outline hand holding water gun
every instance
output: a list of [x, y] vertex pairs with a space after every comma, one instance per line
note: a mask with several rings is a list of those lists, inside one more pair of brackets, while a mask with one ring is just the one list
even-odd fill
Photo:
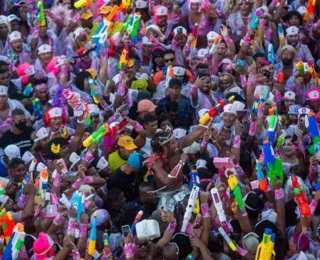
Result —
[[24, 245], [25, 233], [23, 224], [19, 223], [17, 223], [14, 227], [13, 232], [8, 243], [5, 248], [5, 250], [3, 254], [3, 259], [8, 260], [14, 260], [18, 259], [19, 254], [22, 249]]
[[[192, 190], [193, 187], [196, 186], [200, 188], [200, 181], [197, 170], [193, 168], [189, 174], [190, 178], [189, 185], [190, 190]], [[193, 212], [196, 214], [198, 214], [200, 211], [200, 206], [199, 195], [197, 201], [196, 199], [196, 204], [195, 204]]]
[[280, 45], [282, 48], [285, 44], [285, 42], [284, 31], [283, 26], [280, 22], [278, 25], [278, 29], [279, 39]]
[[243, 199], [241, 189], [237, 178], [234, 174], [230, 174], [228, 178], [228, 185], [230, 189], [232, 192], [234, 198], [236, 202], [236, 204], [240, 210], [241, 211], [245, 210], [245, 207]]
[[268, 131], [268, 138], [269, 142], [273, 143], [275, 139], [275, 137], [277, 126], [279, 119], [278, 121], [278, 116], [277, 107], [272, 107], [274, 108], [269, 109], [269, 114]]
[[229, 231], [229, 229], [226, 216], [224, 211], [222, 202], [218, 191], [217, 188], [212, 188], [210, 192], [211, 192], [212, 199], [217, 212], [218, 218], [223, 228]]
[[291, 178], [293, 190], [295, 195], [295, 199], [298, 205], [300, 212], [301, 215], [304, 216], [310, 216], [311, 214], [311, 210], [307, 199], [303, 191], [300, 186], [300, 185], [296, 176], [292, 176]]
[[316, 0], [308, 0], [308, 2], [305, 15], [304, 18], [305, 21], [310, 21], [311, 16], [314, 17], [315, 8], [316, 4]]
[[215, 118], [222, 110], [224, 106], [228, 103], [233, 101], [235, 97], [233, 96], [232, 95], [229, 99], [225, 99], [227, 98], [220, 100], [220, 101], [216, 106], [212, 108], [204, 115], [200, 118], [199, 123], [203, 125], [207, 124], [211, 118]]
[[40, 102], [39, 98], [35, 98], [32, 103], [33, 105], [33, 113], [37, 120], [38, 120], [42, 119], [43, 115], [43, 107], [41, 101]]
[[264, 192], [267, 191], [268, 187], [268, 184], [266, 179], [262, 171], [260, 162], [257, 159], [256, 162], [256, 171], [257, 179], [259, 182], [259, 189]]
[[268, 60], [272, 65], [275, 64], [274, 52], [273, 45], [271, 44], [269, 44], [268, 49]]
[[91, 222], [91, 229], [89, 238], [88, 249], [88, 255], [93, 256], [95, 253], [96, 249], [97, 231], [97, 210], [93, 215], [93, 220]]
[[6, 242], [8, 245], [11, 236], [13, 232], [15, 224], [13, 219], [12, 214], [10, 211], [8, 212], [7, 213], [5, 209], [2, 209], [0, 213], [0, 223], [2, 231], [3, 234]]
[[140, 222], [142, 219], [143, 215], [143, 211], [141, 209], [136, 216], [134, 222], [131, 227], [130, 230], [131, 228], [132, 233], [135, 233], [136, 229], [136, 224]]
[[88, 82], [90, 89], [90, 93], [93, 99], [95, 104], [99, 104], [99, 98], [98, 100], [99, 94], [99, 93], [96, 85], [93, 79], [91, 78], [89, 78]]
[[319, 131], [317, 122], [316, 115], [314, 112], [309, 112], [309, 113], [305, 118], [305, 125], [308, 131], [308, 132], [312, 139], [313, 144], [308, 148], [309, 153], [313, 155], [316, 154], [317, 150], [316, 146], [317, 147], [320, 141]]
[[79, 0], [75, 2], [74, 5], [75, 8], [78, 9], [85, 7], [89, 8], [91, 4], [91, 0]]
[[120, 70], [122, 70], [123, 65], [127, 65], [129, 61], [129, 44], [126, 44], [121, 54], [118, 66], [119, 71]]
[[39, 22], [40, 26], [46, 26], [46, 19], [44, 13], [44, 11], [43, 2], [39, 1], [37, 4], [38, 13], [37, 18]]
[[105, 125], [100, 126], [98, 130], [92, 133], [88, 138], [83, 141], [83, 146], [87, 148], [93, 143], [99, 143], [103, 136], [104, 136], [108, 133], [109, 129], [109, 125], [107, 124], [103, 124]]
[[49, 169], [45, 168], [40, 172], [39, 185], [38, 190], [38, 194], [42, 202], [43, 207], [44, 205], [45, 199], [47, 188], [48, 190], [48, 170]]
[[185, 232], [186, 230], [187, 225], [188, 225], [191, 218], [194, 207], [196, 204], [196, 203], [200, 189], [199, 187], [195, 186], [194, 185], [191, 191], [187, 206], [184, 216], [183, 223], [181, 228], [181, 232]]
[[139, 13], [133, 13], [135, 14], [130, 14], [125, 23], [123, 27], [124, 30], [129, 34], [131, 38], [136, 38], [138, 34], [141, 22], [141, 14]]
[[266, 86], [264, 89], [263, 87], [262, 93], [260, 95], [256, 95], [254, 98], [254, 102], [251, 110], [251, 113], [257, 113], [258, 111], [258, 109], [260, 104], [265, 102], [268, 98], [270, 92], [268, 88]]
[[219, 227], [218, 230], [219, 232], [222, 236], [229, 246], [231, 250], [235, 252], [237, 249], [237, 245], [233, 242], [229, 236], [222, 227]]
[[76, 209], [76, 221], [79, 222], [81, 217], [81, 215], [84, 211], [85, 207], [84, 209], [85, 198], [84, 195], [80, 192], [79, 191], [75, 191], [72, 196], [71, 201], [71, 206]]
[[257, 10], [254, 14], [249, 25], [249, 29], [253, 31], [256, 31], [254, 30], [258, 29], [259, 21], [262, 15], [262, 12], [259, 10]]
[[259, 245], [258, 245], [256, 253], [255, 260], [271, 260], [273, 256], [274, 258], [275, 256], [274, 246], [275, 242], [275, 235], [270, 228], [266, 228], [264, 232], [263, 239]]
[[28, 83], [26, 87], [24, 89], [23, 93], [25, 97], [29, 98], [31, 95], [33, 91], [32, 84], [30, 83]]
[[220, 43], [222, 39], [222, 36], [220, 35], [218, 35], [214, 40], [212, 45], [209, 51], [210, 56], [211, 55], [215, 53], [217, 48]]

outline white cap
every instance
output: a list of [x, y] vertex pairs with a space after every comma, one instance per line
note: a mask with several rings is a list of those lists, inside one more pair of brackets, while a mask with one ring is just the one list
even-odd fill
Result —
[[185, 136], [186, 136], [187, 130], [181, 128], [177, 128], [173, 130], [173, 133], [176, 139], [179, 139]]
[[161, 16], [166, 15], [168, 14], [168, 10], [165, 6], [157, 5], [159, 6], [155, 6], [154, 10], [155, 10], [154, 14], [156, 15], [154, 16]]
[[4, 86], [5, 85], [0, 85], [0, 96], [5, 95], [9, 94], [8, 93], [8, 87]]
[[28, 67], [25, 71], [25, 76], [30, 76], [35, 74], [35, 69], [34, 65], [32, 65], [28, 66]]
[[50, 119], [56, 117], [61, 117], [62, 115], [62, 108], [58, 107], [55, 107], [48, 111]]
[[86, 31], [85, 30], [84, 28], [78, 28], [73, 32], [74, 34], [74, 36], [76, 39], [79, 35], [80, 36], [81, 33]]
[[319, 101], [320, 97], [320, 89], [318, 88], [313, 88], [315, 89], [310, 89], [306, 94], [306, 96], [307, 100], [312, 101]]
[[209, 51], [206, 47], [206, 49], [204, 48], [200, 49], [199, 49], [197, 53], [197, 57], [200, 58], [204, 58], [208, 55]]
[[14, 21], [15, 20], [20, 21], [21, 19], [15, 15], [13, 14], [9, 15], [7, 18], [8, 22]]
[[224, 106], [223, 112], [226, 113], [230, 113], [236, 115], [237, 115], [237, 111], [236, 110], [233, 106], [232, 104], [228, 104]]
[[244, 111], [245, 105], [245, 104], [239, 101], [234, 101], [232, 104], [233, 108], [236, 112], [243, 111]]
[[21, 158], [20, 150], [18, 146], [14, 145], [8, 145], [4, 150], [4, 154], [8, 157], [9, 161], [15, 158]]
[[47, 44], [45, 44], [41, 45], [38, 49], [38, 54], [48, 53], [52, 51], [52, 47], [51, 46]]
[[185, 69], [182, 67], [173, 67], [173, 74], [176, 76], [184, 76], [185, 74]]
[[188, 154], [195, 154], [199, 152], [200, 150], [200, 144], [196, 142], [193, 142], [192, 145], [189, 146], [183, 149], [183, 153]]
[[6, 16], [2, 15], [0, 15], [0, 24], [8, 24], [8, 20]]
[[153, 45], [153, 44], [149, 39], [148, 37], [144, 36], [142, 39], [142, 44], [145, 45]]
[[22, 38], [21, 33], [17, 31], [13, 31], [15, 32], [10, 33], [8, 37], [9, 39], [10, 44], [12, 41], [23, 39]]
[[303, 17], [307, 11], [307, 10], [305, 6], [300, 6], [297, 10]]
[[190, 3], [201, 3], [203, 1], [201, 0], [190, 0]]
[[286, 91], [284, 95], [284, 99], [287, 100], [296, 100], [296, 94], [292, 91]]
[[276, 224], [277, 214], [273, 209], [268, 209], [270, 210], [263, 211], [261, 215], [261, 220], [265, 220], [266, 219], [270, 221], [274, 224]]
[[207, 35], [207, 40], [209, 41], [213, 41], [220, 35], [214, 31], [210, 31]]
[[210, 109], [202, 109], [198, 111], [198, 114], [200, 118], [206, 114], [209, 110]]
[[303, 114], [307, 114], [306, 115], [310, 113], [311, 110], [309, 108], [303, 107], [299, 109], [298, 112], [299, 116]]
[[175, 36], [176, 35], [178, 34], [178, 31], [181, 31], [183, 35], [187, 35], [187, 31], [184, 27], [180, 26], [179, 26], [175, 28], [173, 32]]
[[147, 7], [148, 3], [147, 1], [140, 0], [136, 0], [138, 1], [135, 1], [135, 7], [139, 9], [142, 9]]
[[295, 26], [290, 26], [290, 27], [286, 29], [286, 32], [287, 36], [294, 35], [300, 34], [299, 33], [299, 28]]
[[36, 136], [37, 138], [33, 141], [36, 142], [45, 138], [49, 136], [49, 132], [47, 128], [43, 127], [42, 127], [36, 132]]
[[87, 105], [88, 111], [89, 114], [94, 113], [99, 114], [99, 109], [97, 105], [95, 104], [89, 104]]

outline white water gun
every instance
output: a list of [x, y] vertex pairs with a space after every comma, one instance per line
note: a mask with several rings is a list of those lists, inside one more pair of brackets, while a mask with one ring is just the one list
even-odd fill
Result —
[[185, 232], [187, 226], [190, 220], [192, 215], [193, 209], [196, 203], [200, 189], [199, 187], [195, 186], [194, 185], [191, 191], [187, 206], [184, 216], [183, 222], [181, 230], [181, 232]]

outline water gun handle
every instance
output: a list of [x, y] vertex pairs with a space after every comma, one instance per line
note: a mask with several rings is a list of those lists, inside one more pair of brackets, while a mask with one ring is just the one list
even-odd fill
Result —
[[196, 203], [196, 201], [198, 197], [199, 191], [200, 191], [199, 187], [195, 186], [194, 186], [191, 191], [191, 193], [188, 202], [186, 210], [184, 216], [183, 224], [181, 230], [181, 232], [185, 232], [188, 223], [189, 223], [192, 213], [194, 207]]
[[88, 249], [88, 253], [91, 257], [92, 256], [95, 254], [96, 247], [97, 231], [96, 227], [97, 225], [97, 219], [96, 214], [98, 213], [93, 213], [95, 214], [92, 222], [92, 226], [89, 239]]

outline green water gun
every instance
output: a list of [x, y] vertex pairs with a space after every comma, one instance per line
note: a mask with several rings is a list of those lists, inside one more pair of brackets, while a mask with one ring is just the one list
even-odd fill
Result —
[[37, 18], [40, 24], [40, 26], [46, 26], [46, 20], [44, 12], [43, 2], [39, 1], [37, 4], [38, 13]]

